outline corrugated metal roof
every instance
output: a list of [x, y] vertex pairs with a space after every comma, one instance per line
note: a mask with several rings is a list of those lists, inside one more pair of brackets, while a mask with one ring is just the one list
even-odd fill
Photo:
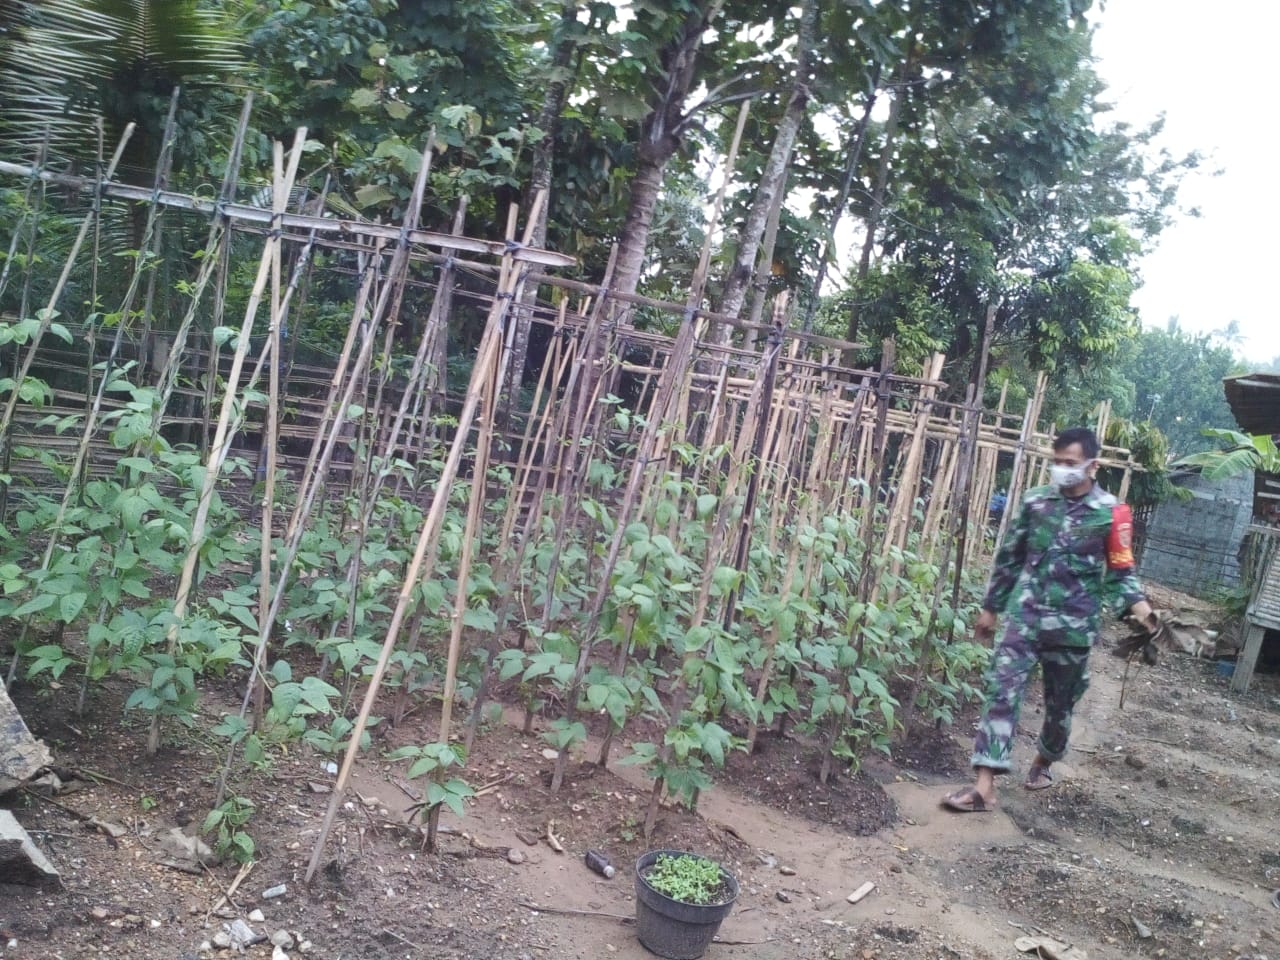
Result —
[[1224, 389], [1227, 401], [1240, 428], [1246, 433], [1270, 435], [1280, 433], [1280, 374], [1270, 373], [1253, 373], [1224, 378]]

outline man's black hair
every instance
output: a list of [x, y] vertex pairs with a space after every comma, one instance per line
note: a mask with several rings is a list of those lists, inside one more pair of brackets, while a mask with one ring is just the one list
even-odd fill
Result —
[[1074, 444], [1079, 444], [1084, 454], [1085, 458], [1091, 460], [1097, 458], [1100, 452], [1100, 444], [1094, 431], [1085, 427], [1076, 427], [1061, 431], [1053, 441], [1053, 451], [1061, 451]]

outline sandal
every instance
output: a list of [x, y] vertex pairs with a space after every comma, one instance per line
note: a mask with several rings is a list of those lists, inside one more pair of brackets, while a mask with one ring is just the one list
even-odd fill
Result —
[[941, 802], [943, 807], [953, 812], [966, 813], [985, 813], [994, 811], [996, 806], [994, 802], [989, 803], [975, 787], [969, 786], [947, 795]]
[[1053, 786], [1055, 780], [1050, 768], [1040, 764], [1033, 764], [1029, 771], [1024, 784], [1025, 789], [1033, 791], [1043, 790]]

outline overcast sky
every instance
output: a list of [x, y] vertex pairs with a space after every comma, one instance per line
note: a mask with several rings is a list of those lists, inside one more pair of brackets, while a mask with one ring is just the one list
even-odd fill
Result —
[[1271, 231], [1280, 219], [1275, 163], [1268, 144], [1275, 142], [1273, 101], [1278, 95], [1270, 50], [1280, 29], [1280, 4], [1255, 0], [1217, 0], [1209, 4], [1187, 0], [1106, 0], [1103, 11], [1090, 11], [1098, 26], [1094, 42], [1099, 72], [1108, 83], [1117, 118], [1141, 125], [1162, 111], [1168, 116], [1163, 143], [1177, 153], [1196, 149], [1208, 156], [1203, 173], [1186, 182], [1181, 205], [1201, 208], [1199, 219], [1182, 218], [1162, 235], [1158, 249], [1142, 262], [1144, 285], [1134, 298], [1146, 326], [1161, 326], [1176, 314], [1184, 329], [1209, 333], [1237, 320], [1245, 340], [1236, 349], [1246, 360], [1267, 361], [1280, 356], [1280, 264]]

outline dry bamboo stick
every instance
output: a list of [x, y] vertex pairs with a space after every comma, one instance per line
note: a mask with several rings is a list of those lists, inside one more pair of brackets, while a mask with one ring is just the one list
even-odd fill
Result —
[[[588, 405], [602, 382], [596, 369], [602, 346], [598, 338], [602, 320], [609, 302], [606, 296], [596, 302], [583, 337], [583, 346], [577, 351], [565, 389], [565, 397], [576, 397], [576, 405], [564, 402], [557, 405], [552, 435], [561, 439], [569, 429], [568, 441], [559, 443], [553, 472], [545, 469], [541, 472], [516, 550], [508, 565], [517, 574], [523, 567], [523, 559], [539, 523], [549, 479], [554, 478], [554, 485], [561, 495], [558, 520], [555, 524], [556, 538], [547, 579], [549, 587], [542, 616], [543, 628], [549, 623], [554, 585], [571, 510], [575, 509], [581, 486], [580, 458], [588, 456], [581, 449], [588, 420]], [[477, 724], [492, 679], [493, 659], [491, 655], [486, 662], [472, 717], [472, 727]], [[515, 593], [509, 590], [498, 613], [498, 623], [505, 623]], [[606, 284], [611, 277], [616, 255], [616, 244], [606, 270]]]
[[[188, 545], [176, 590], [173, 611], [173, 621], [166, 634], [166, 644], [171, 654], [177, 643], [179, 628], [185, 617], [213, 496], [229, 447], [228, 431], [234, 410], [240, 375], [250, 344], [250, 335], [269, 276], [273, 253], [280, 241], [276, 238], [267, 240], [261, 257], [257, 277], [248, 302], [222, 405], [221, 412], [205, 468], [201, 489], [188, 538]], [[298, 129], [291, 153], [282, 194], [287, 197], [292, 187], [305, 141], [305, 129]], [[147, 743], [147, 754], [154, 755], [160, 744], [160, 714], [152, 716]]]
[[[477, 415], [478, 431], [471, 488], [457, 573], [455, 577], [456, 589], [446, 661], [446, 671], [443, 686], [437, 743], [449, 744], [465, 613], [468, 607], [468, 583], [471, 569], [474, 541], [482, 535], [481, 525], [486, 495], [487, 470], [492, 442], [493, 422], [497, 412], [498, 391], [503, 382], [498, 369], [484, 374], [484, 397]], [[440, 807], [436, 805], [428, 815], [427, 848], [434, 852]], [[498, 367], [502, 366], [503, 360], [500, 352], [496, 358]], [[437, 767], [437, 776], [444, 772], [445, 767]]]
[[[204, 247], [206, 251], [218, 250], [218, 256], [207, 256], [202, 263], [191, 289], [188, 308], [174, 335], [168, 357], [159, 374], [156, 391], [158, 399], [153, 416], [152, 437], [159, 435], [160, 419], [167, 409], [187, 343], [190, 329], [195, 320], [204, 291], [215, 272], [220, 273], [214, 321], [220, 323], [224, 304], [226, 275], [230, 252], [230, 242], [227, 220], [222, 214], [225, 204], [233, 201], [253, 102], [253, 95], [249, 93], [244, 100], [229, 154], [228, 161], [217, 203], [211, 213], [209, 230]], [[208, 420], [213, 404], [218, 367], [216, 347], [212, 352], [208, 374], [205, 413], [206, 420], [204, 434], [208, 434]], [[153, 205], [160, 192], [153, 192]]]
[[[625, 530], [633, 516], [648, 465], [658, 447], [662, 424], [671, 406], [678, 384], [683, 383], [692, 360], [697, 336], [699, 309], [705, 286], [711, 254], [711, 241], [720, 218], [727, 186], [733, 174], [747, 114], [747, 102], [743, 103], [725, 166], [725, 173], [713, 206], [705, 241], [693, 277], [682, 323], [657, 386], [649, 417], [639, 441], [626, 488], [615, 519], [615, 528], [600, 576], [600, 585], [594, 594], [568, 693], [567, 718], [571, 723], [576, 718], [581, 687], [613, 573], [620, 555]], [[561, 751], [553, 773], [551, 788], [557, 793], [564, 775], [565, 751]]]
[[[370, 258], [368, 271], [358, 293], [342, 356], [331, 380], [326, 416], [317, 432], [300, 484], [294, 511], [284, 537], [285, 543], [277, 584], [266, 617], [261, 619], [258, 650], [264, 650], [279, 613], [288, 579], [318, 492], [322, 484], [357, 383], [368, 363], [378, 326], [398, 292], [395, 283], [385, 285], [366, 324], [361, 322], [373, 285], [375, 258]], [[406, 230], [417, 222], [426, 186], [433, 146], [429, 135], [406, 218]], [[396, 249], [391, 267], [392, 277], [403, 278], [408, 269], [407, 242], [401, 242]], [[347, 372], [356, 330], [360, 325], [364, 327], [360, 352], [348, 378]], [[255, 671], [248, 687], [254, 687], [260, 653], [254, 656]], [[346, 381], [342, 398], [335, 405], [334, 400], [340, 385]], [[249, 702], [248, 691], [241, 707], [240, 717], [245, 715]], [[229, 749], [224, 781], [230, 769], [232, 753]], [[326, 436], [322, 430], [325, 423], [330, 425]]]
[[[283, 309], [281, 283], [281, 247], [277, 244], [272, 250], [271, 279], [271, 319], [268, 332], [269, 347], [271, 355], [268, 384], [268, 402], [261, 442], [266, 454], [261, 520], [259, 607], [259, 635], [270, 633], [265, 622], [271, 603], [271, 567], [275, 486], [276, 479], [279, 405], [279, 370], [281, 362], [280, 335]], [[255, 709], [255, 728], [260, 725], [264, 709], [265, 686], [262, 679], [266, 669], [266, 646], [260, 644], [255, 654], [255, 673], [257, 677], [254, 687]], [[277, 192], [281, 191], [284, 179], [283, 145], [277, 140], [273, 145], [273, 183]], [[278, 194], [273, 200], [277, 210], [287, 204], [288, 194]], [[221, 804], [223, 798], [220, 794], [215, 805]]]
[[1042, 401], [1047, 382], [1047, 376], [1042, 372], [1038, 377], [1036, 387], [1032, 397], [1028, 401], [1014, 457], [1014, 462], [1010, 481], [1006, 508], [1002, 516], [996, 540], [997, 544], [1002, 543], [1009, 524], [1010, 518], [1020, 507], [1022, 488], [1022, 471], [1027, 447], [1035, 431], [1035, 422], [1038, 418], [1039, 405]]
[[[709, 571], [719, 566], [729, 533], [733, 508], [732, 492], [736, 489], [748, 460], [748, 452], [759, 436], [759, 425], [767, 422], [767, 412], [764, 405], [771, 388], [772, 378], [766, 376], [759, 381], [739, 439], [739, 444], [713, 517], [707, 518], [712, 527], [704, 558], [704, 566]], [[687, 703], [688, 693], [687, 666], [701, 649], [685, 650], [670, 693], [669, 716], [678, 723]], [[689, 626], [691, 632], [702, 627], [707, 619], [713, 579], [710, 575], [702, 577]], [[652, 788], [644, 825], [644, 836], [651, 837], [655, 823], [659, 801], [665, 786], [665, 777], [656, 777]], [[775, 338], [762, 356], [762, 363], [772, 363], [781, 347], [781, 339]], [[670, 744], [664, 742], [659, 754], [661, 765], [669, 764], [672, 751]], [[784, 316], [786, 300], [784, 296], [777, 316]], [[724, 599], [731, 602], [732, 594]]]
[[[929, 420], [933, 388], [926, 387], [922, 390], [917, 406], [914, 427], [909, 439], [904, 443], [905, 461], [902, 471], [898, 477], [897, 490], [884, 538], [884, 544], [902, 549], [905, 545], [906, 534], [918, 493], [925, 442]], [[937, 352], [925, 365], [924, 379], [938, 379], [946, 356]], [[892, 576], [896, 577], [901, 565], [895, 560], [892, 566]]]
[[[559, 313], [551, 335], [551, 345], [542, 363], [525, 429], [518, 448], [516, 478], [504, 517], [498, 541], [501, 546], [509, 543], [526, 494], [535, 464], [534, 451], [542, 449], [545, 438], [554, 419], [556, 385], [561, 383], [565, 368], [572, 362], [576, 346], [564, 336], [564, 323], [569, 301], [565, 299], [561, 301]], [[549, 381], [552, 385], [550, 394], [544, 407], [542, 398]]]
[[[577, 351], [566, 351], [564, 360], [574, 357], [565, 391], [566, 398], [572, 395], [577, 382], [582, 381], [575, 410], [567, 401], [548, 404], [539, 434], [549, 427], [550, 434], [562, 438], [567, 425], [572, 430], [568, 442], [560, 444], [552, 464], [544, 462], [515, 552], [507, 563], [510, 584], [519, 581], [525, 555], [537, 529], [549, 480], [553, 479], [562, 492], [558, 520], [555, 525], [556, 539], [548, 570], [546, 599], [542, 615], [542, 625], [545, 630], [550, 621], [559, 561], [571, 516], [581, 489], [581, 472], [586, 468], [579, 465], [579, 458], [590, 457], [581, 448], [585, 429], [587, 396], [590, 389], [598, 389], [602, 382], [594, 370], [600, 347], [596, 342], [601, 318], [607, 307], [607, 298], [601, 297], [593, 310], [594, 321], [586, 329], [582, 346]], [[500, 637], [495, 633], [490, 640], [467, 728], [465, 744], [470, 751], [491, 686]], [[506, 622], [518, 591], [509, 588], [495, 617], [500, 629]], [[606, 269], [606, 279], [611, 276], [616, 253], [616, 246]], [[557, 369], [556, 382], [560, 382], [564, 369]]]
[[[250, 204], [234, 203], [223, 204], [205, 197], [162, 191], [154, 202], [179, 209], [211, 214], [218, 213], [233, 220], [262, 225], [281, 237], [283, 230], [317, 231], [323, 238], [333, 233], [345, 237], [356, 236], [408, 244], [459, 250], [493, 256], [509, 257], [515, 261], [557, 268], [577, 266], [576, 259], [566, 255], [535, 248], [523, 243], [515, 249], [508, 249], [504, 242], [454, 236], [416, 227], [403, 234], [401, 228], [389, 225], [299, 213], [287, 213], [277, 217], [270, 211]], [[150, 200], [147, 188], [106, 180], [98, 182], [82, 177], [41, 170], [35, 174], [43, 181], [88, 192], [98, 190], [105, 196], [129, 200]], [[32, 175], [32, 167], [0, 160], [0, 174]], [[536, 282], [543, 282], [540, 274]]]
[[920, 539], [921, 555], [936, 556], [936, 538], [944, 516], [950, 516], [953, 505], [957, 463], [959, 456], [959, 444], [943, 440], [938, 471], [934, 474], [929, 495], [929, 503], [921, 530]]
[[[900, 721], [903, 734], [909, 736], [919, 689], [930, 672], [935, 641], [937, 617], [953, 551], [960, 539], [959, 557], [963, 560], [964, 542], [961, 538], [966, 531], [969, 488], [972, 474], [973, 459], [976, 453], [976, 436], [980, 423], [982, 387], [971, 383], [966, 391], [966, 404], [973, 406], [962, 419], [961, 427], [963, 435], [959, 445], [959, 462], [956, 496], [960, 503], [960, 509], [951, 511], [942, 552], [942, 558], [937, 568], [929, 619], [923, 634], [923, 641], [915, 671], [910, 682], [908, 695], [904, 698]], [[957, 565], [951, 605], [952, 622], [948, 629], [946, 642], [950, 643], [954, 633], [954, 617], [958, 610], [958, 596], [962, 566]]]
[[[38, 315], [39, 324], [29, 340], [25, 353], [14, 378], [15, 386], [10, 392], [0, 419], [0, 443], [4, 443], [7, 448], [10, 444], [9, 434], [13, 417], [21, 392], [19, 388], [25, 381], [41, 343], [58, 313], [57, 309], [70, 278], [71, 272], [96, 217], [91, 211], [82, 221], [57, 281], [45, 307]], [[112, 176], [135, 129], [135, 125], [131, 122], [126, 127], [104, 174], [108, 179]]]
[[[428, 369], [420, 403], [406, 441], [406, 458], [417, 447], [419, 463], [428, 460], [428, 449], [435, 432], [430, 429], [433, 411], [446, 403], [448, 319], [451, 315], [454, 279], [456, 267], [452, 248], [445, 248], [429, 315], [427, 325], [431, 332], [427, 355]], [[462, 236], [469, 199], [464, 193], [459, 199], [451, 228], [451, 235]], [[403, 478], [397, 475], [395, 493], [399, 496]], [[415, 486], [419, 478], [415, 470]]]
[[[47, 154], [48, 138], [47, 132], [45, 138], [37, 149], [33, 163], [27, 176], [21, 211], [17, 223], [13, 224], [10, 244], [7, 255], [3, 259], [3, 265], [0, 269], [0, 298], [7, 286], [12, 267], [17, 258], [15, 256], [31, 205], [32, 194], [37, 183], [43, 184], [38, 175], [43, 168]], [[28, 272], [32, 262], [29, 256], [26, 262]], [[101, 141], [100, 139], [99, 155], [101, 163]]]
[[[124, 326], [123, 320], [117, 327], [111, 351], [101, 380], [92, 401], [86, 404], [88, 408], [73, 462], [59, 507], [52, 525], [39, 570], [46, 572], [61, 540], [62, 528], [68, 510], [79, 488], [79, 481], [85, 470], [92, 438], [110, 379], [111, 367], [118, 353]], [[162, 147], [154, 173], [155, 189], [159, 189], [172, 158], [172, 135], [176, 112], [176, 94], [170, 104], [170, 109], [163, 135]], [[145, 225], [138, 264], [144, 263], [153, 242], [157, 211], [153, 206]], [[28, 617], [24, 619], [7, 678], [7, 685], [12, 683], [32, 618]], [[121, 310], [121, 317], [127, 317], [137, 290], [142, 272], [139, 266], [133, 273]], [[92, 219], [96, 222], [100, 220], [100, 198], [96, 197]], [[88, 384], [92, 388], [92, 376]]]
[[[494, 299], [477, 356], [467, 397], [460, 412], [454, 439], [422, 527], [390, 620], [383, 646], [368, 683], [364, 700], [352, 729], [342, 764], [305, 876], [309, 883], [318, 868], [336, 813], [342, 801], [363, 733], [406, 614], [413, 599], [424, 564], [434, 567], [436, 545], [450, 494], [463, 454], [495, 356], [502, 346], [502, 326], [509, 305], [519, 294], [523, 274], [511, 268], [512, 258], [508, 251], [500, 281], [499, 296]], [[540, 205], [545, 202], [545, 193], [540, 192], [535, 198], [529, 218], [529, 230], [536, 221]]]
[[875, 548], [876, 507], [879, 501], [880, 476], [885, 452], [885, 432], [889, 402], [888, 383], [887, 376], [893, 365], [895, 352], [894, 342], [887, 338], [883, 343], [881, 374], [877, 386], [877, 406], [875, 426], [870, 448], [869, 490], [863, 522], [864, 526], [864, 537], [860, 579], [857, 595], [858, 599], [865, 602], [871, 596], [874, 585], [871, 558]]

